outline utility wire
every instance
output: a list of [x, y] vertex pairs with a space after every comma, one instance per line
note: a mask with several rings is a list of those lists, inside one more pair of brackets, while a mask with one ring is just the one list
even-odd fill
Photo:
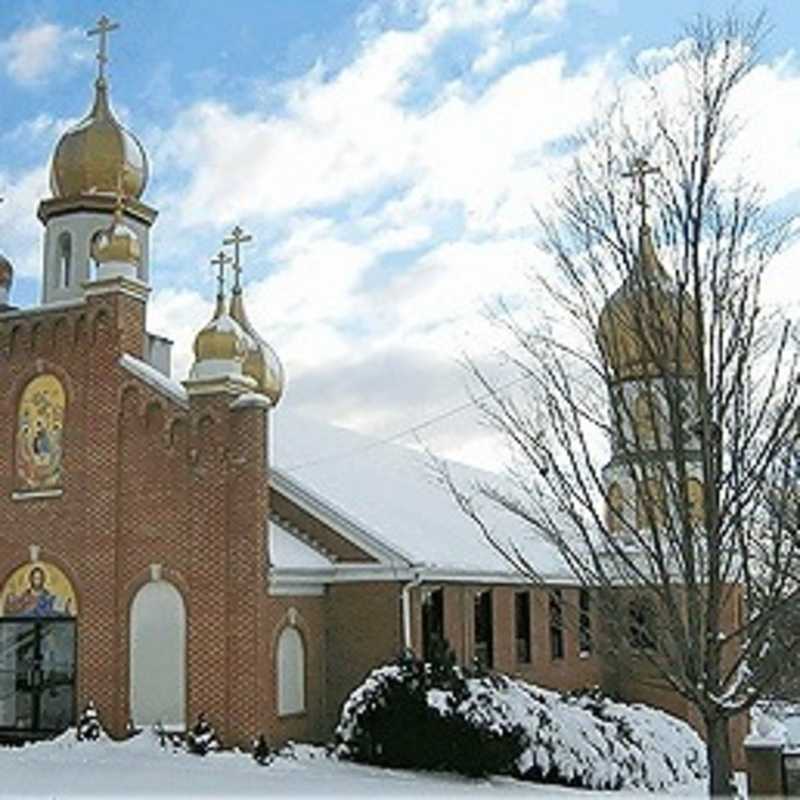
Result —
[[529, 376], [524, 375], [513, 379], [499, 386], [487, 391], [470, 401], [446, 410], [421, 422], [386, 437], [376, 439], [364, 445], [340, 452], [285, 467], [279, 468], [284, 472], [293, 472], [301, 469], [347, 458], [399, 440], [471, 408], [493, 395], [529, 379]]

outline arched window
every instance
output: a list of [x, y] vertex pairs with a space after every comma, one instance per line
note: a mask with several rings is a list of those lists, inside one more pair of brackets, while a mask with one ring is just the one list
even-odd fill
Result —
[[57, 241], [58, 259], [58, 267], [59, 283], [61, 288], [69, 288], [72, 278], [72, 245], [70, 233], [64, 231], [59, 236]]
[[704, 488], [702, 482], [694, 478], [690, 478], [687, 482], [687, 495], [689, 506], [689, 516], [691, 521], [696, 524], [702, 524], [704, 520]]
[[186, 671], [186, 614], [182, 596], [172, 584], [162, 579], [145, 583], [134, 596], [130, 616], [130, 713], [133, 723], [138, 727], [150, 726], [159, 723], [173, 727], [183, 727], [185, 723]]
[[634, 411], [635, 443], [641, 445], [652, 445], [656, 439], [656, 422], [654, 400], [652, 394], [648, 391], [643, 391], [636, 398], [634, 405]]
[[622, 489], [618, 483], [614, 483], [609, 486], [607, 498], [607, 527], [612, 532], [618, 532], [623, 530], [624, 524], [623, 516], [624, 512], [624, 495]]
[[663, 525], [665, 518], [665, 492], [664, 487], [660, 480], [649, 478], [639, 488], [636, 509], [636, 520], [637, 528], [651, 528]]
[[297, 628], [288, 625], [280, 634], [277, 647], [277, 679], [278, 715], [288, 715], [301, 713], [305, 711], [305, 650], [302, 638]]

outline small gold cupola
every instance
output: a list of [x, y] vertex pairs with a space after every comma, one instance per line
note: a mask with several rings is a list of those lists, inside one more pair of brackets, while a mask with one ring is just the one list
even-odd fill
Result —
[[668, 374], [690, 377], [697, 371], [695, 307], [690, 297], [678, 289], [659, 260], [652, 239], [651, 229], [647, 223], [644, 189], [644, 178], [655, 171], [642, 159], [635, 161], [633, 169], [627, 176], [640, 179], [639, 200], [642, 210], [639, 232], [638, 251], [633, 259], [631, 268], [623, 283], [606, 302], [599, 317], [597, 337], [612, 379], [617, 381], [658, 376]]
[[9, 298], [11, 287], [13, 283], [14, 272], [13, 267], [9, 259], [0, 252], [0, 308], [8, 305]]
[[100, 36], [100, 45], [97, 57], [99, 67], [96, 81], [94, 102], [87, 116], [63, 134], [56, 147], [51, 165], [50, 180], [51, 190], [55, 198], [68, 198], [86, 195], [116, 193], [118, 177], [122, 175], [124, 195], [138, 200], [143, 194], [148, 178], [148, 163], [145, 151], [138, 139], [120, 124], [111, 110], [105, 73], [107, 59], [107, 34], [120, 26], [109, 21], [107, 17], [101, 17], [96, 28], [88, 33]]
[[256, 381], [258, 391], [267, 397], [273, 407], [278, 403], [282, 395], [285, 383], [283, 367], [274, 350], [262, 337], [247, 317], [244, 306], [241, 282], [241, 268], [240, 250], [241, 244], [251, 241], [252, 237], [244, 234], [240, 227], [236, 225], [229, 238], [224, 239], [224, 244], [234, 246], [233, 266], [235, 277], [230, 306], [230, 315], [241, 327], [246, 335], [246, 352], [243, 369], [244, 373]]
[[224, 285], [224, 268], [232, 259], [221, 251], [211, 263], [219, 266], [218, 287], [215, 310], [211, 320], [199, 331], [194, 342], [195, 364], [192, 371], [204, 363], [213, 363], [223, 368], [237, 365], [240, 372], [246, 353], [246, 335], [240, 326], [228, 313], [226, 307]]
[[[7, 257], [0, 253], [0, 308], [7, 307], [9, 298], [10, 290], [13, 283], [14, 273], [13, 265]], [[0, 197], [0, 203], [4, 202], [4, 198]]]
[[135, 277], [141, 262], [142, 250], [140, 241], [134, 230], [125, 223], [123, 218], [124, 200], [122, 193], [122, 183], [120, 179], [114, 216], [112, 223], [108, 228], [99, 232], [92, 241], [91, 250], [92, 256], [98, 265], [98, 278], [109, 277], [111, 273]]

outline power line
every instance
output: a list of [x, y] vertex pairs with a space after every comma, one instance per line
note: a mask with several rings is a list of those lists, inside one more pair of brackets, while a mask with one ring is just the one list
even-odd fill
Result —
[[487, 391], [470, 401], [446, 410], [421, 422], [386, 437], [376, 439], [364, 445], [340, 452], [281, 468], [285, 472], [293, 472], [305, 468], [338, 460], [362, 453], [393, 442], [420, 431], [430, 426], [476, 406], [476, 404], [523, 381], [528, 380], [529, 376], [524, 375], [513, 379], [497, 387]]

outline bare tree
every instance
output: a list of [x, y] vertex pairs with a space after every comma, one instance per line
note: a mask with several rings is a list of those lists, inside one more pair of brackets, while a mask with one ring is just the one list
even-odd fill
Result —
[[[476, 500], [487, 500], [519, 518], [551, 542], [602, 609], [609, 653], [626, 665], [632, 663], [685, 698], [705, 724], [712, 795], [731, 793], [730, 721], [772, 690], [784, 672], [798, 665], [800, 630], [796, 623], [798, 548], [794, 446], [800, 385], [797, 323], [762, 305], [762, 283], [768, 268], [791, 236], [791, 221], [771, 215], [759, 187], [736, 170], [735, 149], [740, 122], [731, 111], [731, 98], [757, 64], [765, 20], [699, 20], [657, 61], [640, 62], [622, 98], [575, 141], [575, 160], [549, 211], [539, 214], [545, 249], [554, 268], [535, 288], [552, 312], [527, 322], [506, 306], [496, 316], [516, 342], [503, 357], [524, 379], [524, 391], [505, 392], [474, 364], [484, 415], [511, 444], [515, 455], [509, 481], [465, 487], [449, 481], [458, 501], [514, 566], [536, 582], [538, 565], [487, 525]], [[630, 114], [630, 95], [637, 95], [645, 114]]]

